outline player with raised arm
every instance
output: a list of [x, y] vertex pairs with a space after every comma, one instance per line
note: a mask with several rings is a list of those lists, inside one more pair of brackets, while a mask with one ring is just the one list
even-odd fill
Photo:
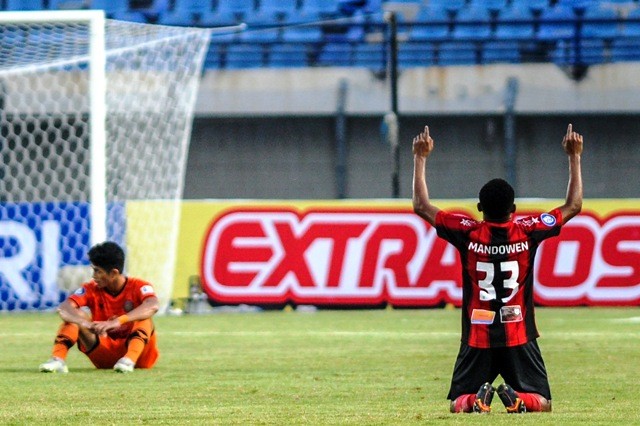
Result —
[[158, 311], [159, 303], [153, 285], [143, 280], [123, 275], [125, 256], [121, 247], [111, 241], [93, 246], [87, 253], [93, 270], [93, 280], [84, 284], [59, 305], [58, 312], [64, 322], [59, 329], [54, 344], [51, 358], [40, 366], [40, 372], [51, 372], [68, 373], [68, 368], [65, 361], [69, 349], [77, 342], [79, 350], [87, 355], [93, 364], [99, 369], [112, 368], [117, 372], [128, 373], [137, 368], [152, 368], [158, 357], [157, 343], [152, 316]]
[[[569, 182], [564, 204], [548, 212], [514, 220], [514, 189], [503, 179], [492, 179], [480, 189], [478, 209], [483, 215], [483, 220], [479, 221], [467, 216], [445, 212], [431, 203], [426, 182], [426, 161], [435, 146], [427, 128], [413, 139], [414, 171], [413, 178], [413, 206], [415, 213], [436, 228], [438, 236], [450, 242], [459, 252], [463, 268], [462, 291], [462, 337], [448, 396], [451, 412], [490, 412], [492, 397], [496, 392], [509, 413], [519, 413], [527, 411], [551, 411], [551, 394], [544, 362], [536, 340], [539, 336], [534, 317], [533, 284], [533, 268], [536, 251], [542, 241], [559, 234], [562, 226], [581, 211], [583, 198], [581, 170], [581, 155], [583, 148], [583, 137], [574, 131], [570, 123], [561, 145], [568, 156], [569, 168]], [[492, 384], [499, 374], [506, 381], [495, 389]]]

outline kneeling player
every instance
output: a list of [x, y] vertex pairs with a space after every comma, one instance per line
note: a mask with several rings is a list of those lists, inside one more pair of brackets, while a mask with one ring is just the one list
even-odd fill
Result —
[[87, 252], [93, 271], [93, 280], [84, 284], [59, 306], [58, 312], [63, 321], [55, 340], [51, 358], [40, 366], [40, 372], [51, 372], [68, 373], [68, 368], [65, 361], [69, 349], [77, 343], [80, 351], [86, 354], [95, 366], [102, 369], [110, 368], [123, 373], [132, 372], [134, 368], [152, 368], [158, 357], [156, 338], [152, 316], [158, 311], [159, 303], [152, 285], [141, 279], [125, 276], [123, 272], [125, 258], [123, 250], [114, 242], [106, 242], [93, 247]]

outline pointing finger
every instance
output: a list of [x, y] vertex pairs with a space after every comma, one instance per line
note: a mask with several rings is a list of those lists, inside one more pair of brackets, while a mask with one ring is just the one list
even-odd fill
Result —
[[569, 124], [567, 129], [567, 133], [566, 135], [567, 137], [570, 136], [571, 132], [572, 134], [572, 124]]

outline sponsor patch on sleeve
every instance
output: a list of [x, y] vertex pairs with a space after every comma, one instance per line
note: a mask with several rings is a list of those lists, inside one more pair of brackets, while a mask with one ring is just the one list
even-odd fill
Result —
[[85, 294], [85, 290], [84, 286], [83, 286], [75, 290], [74, 294], [79, 296], [83, 296]]
[[551, 227], [555, 226], [556, 222], [556, 217], [548, 213], [542, 213], [540, 217], [542, 223], [549, 227]]
[[493, 311], [481, 309], [473, 309], [471, 317], [471, 324], [484, 324], [488, 325], [493, 323], [495, 316], [495, 312]]
[[144, 285], [140, 290], [142, 295], [146, 295], [153, 294], [155, 293], [153, 287], [150, 285]]

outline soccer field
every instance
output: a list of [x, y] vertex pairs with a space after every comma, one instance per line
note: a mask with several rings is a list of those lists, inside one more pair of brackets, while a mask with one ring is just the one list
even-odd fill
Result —
[[156, 318], [161, 357], [155, 369], [122, 375], [109, 370], [97, 370], [74, 348], [68, 357], [69, 375], [38, 373], [38, 365], [48, 358], [59, 320], [53, 313], [0, 315], [0, 379], [4, 386], [0, 396], [0, 424], [123, 424], [287, 424], [489, 424], [602, 424], [639, 424], [640, 414], [637, 367], [640, 357], [640, 309], [548, 308], [536, 310], [541, 336], [539, 341], [547, 365], [553, 394], [553, 412], [521, 415], [516, 418], [505, 413], [499, 399], [495, 398], [491, 415], [449, 414], [446, 396], [459, 341], [460, 310], [385, 310], [296, 312], [220, 313], [206, 315]]

